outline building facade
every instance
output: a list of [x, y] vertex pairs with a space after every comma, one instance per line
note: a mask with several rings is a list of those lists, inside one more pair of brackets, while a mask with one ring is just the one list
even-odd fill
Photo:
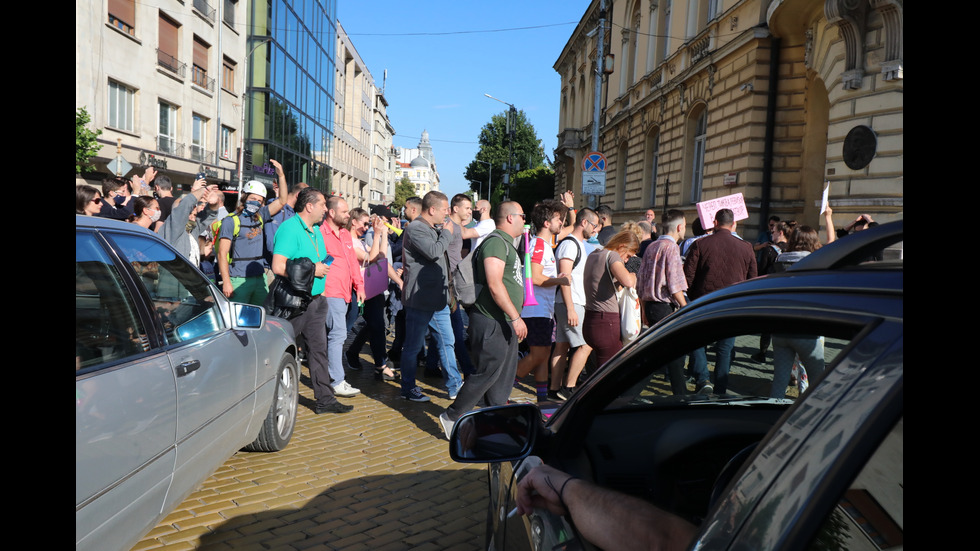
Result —
[[339, 21], [337, 27], [334, 138], [330, 156], [330, 163], [333, 170], [331, 192], [344, 198], [352, 208], [357, 207], [366, 208], [370, 194], [369, 189], [372, 155], [374, 88], [373, 78]]
[[[903, 111], [901, 1], [789, 0], [607, 0], [606, 52], [614, 55], [613, 71], [603, 79], [600, 98], [599, 150], [607, 157], [605, 194], [599, 200], [615, 209], [617, 221], [639, 217], [645, 209], [679, 208], [694, 215], [696, 202], [742, 192], [751, 217], [740, 225], [751, 238], [771, 214], [817, 227], [824, 182], [830, 182], [830, 201], [837, 226], [845, 225], [861, 213], [869, 213], [880, 223], [903, 217], [902, 161]], [[599, 0], [593, 1], [554, 65], [562, 80], [559, 133], [556, 154], [556, 188], [581, 190], [583, 157], [591, 150], [595, 81]]]
[[188, 1], [164, 0], [150, 4], [126, 0], [76, 3], [76, 107], [85, 107], [92, 116], [92, 126], [100, 131], [101, 152], [92, 160], [96, 171], [90, 183], [98, 185], [101, 177], [113, 172], [107, 165], [119, 155], [134, 168], [122, 176], [140, 173], [150, 164], [171, 178], [175, 185], [189, 187], [198, 173], [204, 173], [209, 181], [230, 184], [236, 180], [237, 153], [242, 125], [242, 101], [246, 3], [235, 0]]
[[336, 43], [336, 1], [290, 2], [283, 0], [250, 0], [246, 50], [248, 57], [247, 120], [243, 172], [243, 178], [271, 182], [274, 172], [267, 160], [274, 159], [282, 164], [289, 183], [303, 182], [327, 192], [332, 184], [329, 157], [333, 143]]
[[387, 109], [388, 103], [384, 95], [384, 83], [380, 89], [375, 89], [373, 112], [373, 130], [371, 148], [372, 153], [371, 162], [370, 202], [374, 204], [379, 203], [387, 204], [394, 200], [395, 194], [397, 159], [397, 152], [392, 143], [395, 131], [387, 115]]

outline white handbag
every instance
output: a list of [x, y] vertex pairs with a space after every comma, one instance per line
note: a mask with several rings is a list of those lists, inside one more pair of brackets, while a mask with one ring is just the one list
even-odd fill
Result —
[[[620, 313], [621, 339], [624, 346], [637, 338], [642, 330], [642, 325], [641, 304], [636, 289], [631, 287], [622, 286], [616, 293]], [[614, 284], [617, 282], [609, 269], [608, 258], [612, 251], [607, 251], [606, 264], [607, 273]]]

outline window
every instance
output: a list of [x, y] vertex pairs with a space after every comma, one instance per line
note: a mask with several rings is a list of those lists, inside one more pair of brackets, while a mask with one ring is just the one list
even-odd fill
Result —
[[108, 108], [109, 113], [108, 120], [108, 126], [125, 131], [133, 132], [135, 127], [134, 120], [135, 109], [134, 106], [135, 90], [114, 81], [109, 81]]
[[228, 91], [234, 93], [235, 87], [235, 71], [236, 63], [227, 57], [223, 57], [222, 87]]
[[700, 201], [703, 187], [707, 121], [707, 110], [703, 108], [698, 116], [694, 127], [692, 171], [691, 186], [691, 202], [696, 203]]
[[179, 49], [178, 44], [178, 35], [179, 25], [175, 22], [167, 17], [162, 13], [159, 14], [159, 43], [157, 52], [158, 56], [158, 65], [163, 68], [183, 77], [184, 70], [179, 62], [177, 58]]
[[231, 159], [235, 148], [234, 141], [234, 130], [228, 127], [222, 126], [221, 133], [221, 143], [220, 145], [221, 157], [227, 159]]
[[191, 159], [198, 161], [205, 161], [209, 156], [206, 151], [207, 119], [196, 113], [193, 116]]
[[192, 79], [193, 83], [200, 87], [213, 91], [213, 86], [214, 79], [208, 77], [209, 55], [210, 46], [198, 37], [194, 36], [193, 60]]
[[176, 153], [176, 146], [177, 124], [178, 116], [176, 107], [168, 103], [161, 101], [159, 104], [159, 117], [157, 149], [162, 152], [172, 154]]
[[76, 233], [76, 370], [97, 366], [139, 354], [149, 350], [150, 346], [146, 331], [136, 311], [135, 303], [113, 262], [91, 234]]
[[109, 0], [108, 5], [108, 23], [123, 32], [131, 36], [135, 36], [135, 4], [134, 0]]
[[235, 22], [235, 12], [238, 4], [237, 0], [224, 0], [223, 11], [222, 17], [225, 23], [226, 23], [234, 28]]

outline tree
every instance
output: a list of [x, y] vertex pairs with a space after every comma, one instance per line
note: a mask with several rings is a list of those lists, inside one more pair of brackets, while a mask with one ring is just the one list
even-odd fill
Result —
[[554, 197], [555, 175], [554, 170], [547, 166], [542, 165], [528, 170], [523, 170], [515, 175], [510, 195], [510, 199], [521, 204], [525, 213], [530, 213], [537, 201]]
[[76, 109], [76, 174], [92, 170], [90, 166], [90, 159], [98, 154], [101, 147], [97, 140], [98, 136], [101, 134], [101, 130], [90, 130], [86, 125], [92, 120], [85, 107], [80, 107]]
[[[479, 192], [481, 183], [485, 190], [489, 172], [492, 177], [492, 197], [501, 187], [505, 171], [503, 167], [510, 157], [510, 144], [507, 132], [507, 111], [492, 116], [491, 121], [482, 127], [479, 138], [480, 148], [475, 160], [468, 165], [464, 175], [473, 190]], [[523, 111], [517, 111], [513, 149], [513, 162], [520, 165], [521, 170], [530, 170], [543, 166], [544, 156], [541, 142], [537, 137], [536, 132]], [[493, 166], [491, 171], [488, 166], [487, 161]], [[516, 185], [517, 177], [511, 183]], [[547, 196], [554, 195], [552, 190]]]
[[392, 210], [395, 211], [400, 210], [405, 204], [406, 200], [415, 195], [415, 189], [408, 176], [404, 176], [395, 187], [395, 197], [391, 204]]

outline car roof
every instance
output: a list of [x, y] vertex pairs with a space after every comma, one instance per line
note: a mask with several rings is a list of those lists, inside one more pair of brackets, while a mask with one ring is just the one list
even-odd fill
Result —
[[80, 215], [76, 214], [76, 228], [83, 227], [95, 229], [109, 229], [122, 230], [139, 233], [140, 232], [154, 235], [158, 235], [153, 232], [136, 224], [104, 217]]
[[[902, 245], [904, 233], [904, 219], [847, 235], [811, 253], [786, 271], [798, 271], [836, 269], [859, 265], [865, 259], [870, 256], [899, 245], [896, 254], [897, 259], [901, 260]], [[887, 263], [901, 266], [901, 262], [895, 263]]]

